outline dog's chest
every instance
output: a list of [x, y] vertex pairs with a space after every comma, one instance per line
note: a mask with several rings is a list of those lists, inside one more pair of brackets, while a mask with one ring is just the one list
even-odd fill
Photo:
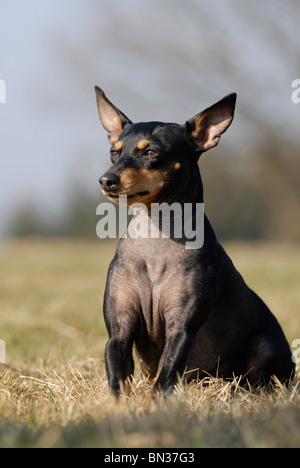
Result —
[[122, 276], [123, 288], [128, 291], [127, 298], [128, 304], [134, 304], [136, 310], [141, 312], [148, 330], [154, 328], [159, 322], [164, 321], [165, 313], [169, 310], [180, 307], [182, 302], [187, 294], [191, 294], [195, 283], [194, 279], [196, 272], [187, 272], [186, 265], [187, 257], [189, 253], [184, 246], [169, 239], [126, 239], [119, 247], [119, 259], [118, 266], [119, 272]]

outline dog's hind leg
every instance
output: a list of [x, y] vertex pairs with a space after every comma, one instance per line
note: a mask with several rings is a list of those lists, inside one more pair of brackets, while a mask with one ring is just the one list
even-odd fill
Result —
[[247, 361], [247, 370], [246, 377], [252, 385], [261, 384], [265, 384], [266, 385], [271, 382], [272, 377], [277, 377], [281, 383], [288, 383], [293, 379], [295, 371], [295, 367], [289, 347], [284, 337], [276, 335], [276, 333], [270, 334], [265, 333], [257, 335], [251, 340]]

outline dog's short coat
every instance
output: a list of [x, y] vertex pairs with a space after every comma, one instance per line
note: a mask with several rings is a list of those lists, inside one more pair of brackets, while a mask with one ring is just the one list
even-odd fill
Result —
[[[122, 238], [119, 242], [116, 254], [109, 268], [104, 303], [104, 316], [109, 335], [105, 355], [109, 386], [116, 395], [135, 372], [132, 351], [135, 346], [143, 372], [155, 381], [155, 389], [170, 391], [185, 371], [187, 379], [215, 376], [226, 378], [242, 376], [252, 383], [268, 383], [274, 374], [281, 381], [292, 379], [295, 368], [289, 346], [282, 330], [277, 321], [263, 301], [248, 287], [217, 240], [213, 229], [205, 215], [204, 224], [204, 245], [200, 249], [188, 250], [185, 245], [185, 239], [165, 238]], [[217, 145], [221, 136], [229, 127], [233, 119], [236, 101], [236, 93], [231, 94], [182, 125], [156, 122], [134, 124], [108, 100], [103, 91], [96, 86], [98, 110], [103, 127], [107, 131], [111, 145], [111, 158], [113, 165], [100, 179], [102, 191], [110, 199], [117, 202], [120, 195], [126, 195], [128, 204], [139, 202], [147, 206], [150, 216], [152, 203], [203, 203], [203, 187], [197, 161], [201, 154]]]

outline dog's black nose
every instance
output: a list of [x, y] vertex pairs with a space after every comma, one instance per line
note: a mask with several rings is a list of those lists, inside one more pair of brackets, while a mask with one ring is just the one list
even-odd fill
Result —
[[120, 182], [120, 177], [117, 175], [113, 173], [108, 173], [101, 177], [99, 181], [102, 189], [106, 190], [104, 191], [109, 191], [116, 187]]

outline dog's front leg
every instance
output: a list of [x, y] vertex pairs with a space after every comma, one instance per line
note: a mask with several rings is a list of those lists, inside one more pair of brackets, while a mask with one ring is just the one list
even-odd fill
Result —
[[193, 334], [186, 330], [184, 326], [181, 328], [171, 329], [166, 331], [166, 341], [163, 353], [161, 357], [156, 378], [154, 389], [163, 391], [164, 392], [170, 392], [178, 382], [184, 372], [189, 360], [192, 351], [194, 340]]
[[114, 395], [118, 397], [122, 389], [126, 391], [134, 372], [134, 364], [132, 352], [133, 343], [125, 339], [121, 339], [115, 336], [112, 336], [107, 343], [105, 353], [105, 361], [107, 374], [108, 378], [109, 386]]
[[122, 277], [127, 275], [110, 274], [108, 279], [104, 301], [104, 316], [105, 322], [109, 335], [109, 340], [106, 346], [105, 355], [105, 362], [109, 385], [113, 393], [118, 396], [122, 390], [128, 391], [130, 386], [129, 384], [134, 372], [133, 345], [135, 339], [138, 322], [138, 316], [135, 308], [137, 301], [134, 295], [130, 294], [130, 290], [126, 281], [120, 281]]
[[154, 390], [160, 390], [164, 392], [170, 392], [178, 382], [188, 365], [192, 353], [196, 335], [208, 316], [208, 310], [206, 299], [202, 296], [193, 294], [193, 288], [194, 282], [192, 277], [189, 281], [185, 278], [185, 291], [182, 290], [182, 277], [178, 276], [172, 279], [172, 283], [168, 289], [168, 295], [163, 297], [165, 300], [164, 304], [165, 344], [156, 375], [156, 379]]

